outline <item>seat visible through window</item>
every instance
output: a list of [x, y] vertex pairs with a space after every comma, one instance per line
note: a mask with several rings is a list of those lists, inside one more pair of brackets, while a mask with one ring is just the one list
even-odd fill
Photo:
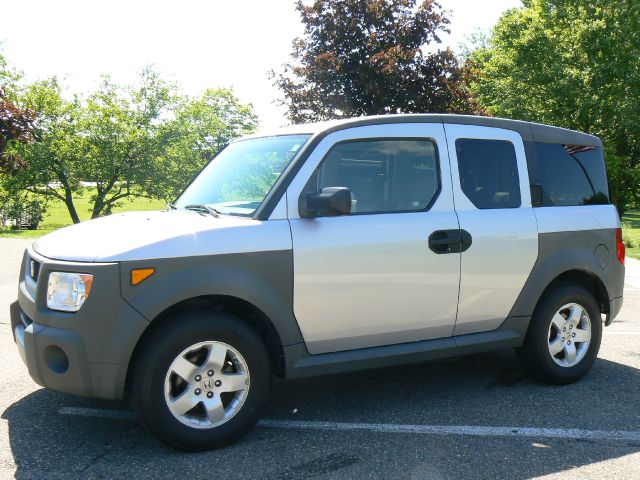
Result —
[[311, 183], [306, 190], [320, 192], [322, 188], [336, 186], [348, 187], [352, 197], [352, 214], [364, 213], [425, 210], [430, 206], [439, 189], [439, 182], [435, 144], [430, 140], [385, 139], [353, 141], [340, 143], [333, 147], [322, 162]]
[[477, 209], [518, 208], [521, 204], [521, 198], [515, 148], [511, 142], [500, 140], [470, 139], [456, 139], [456, 150], [461, 189]]

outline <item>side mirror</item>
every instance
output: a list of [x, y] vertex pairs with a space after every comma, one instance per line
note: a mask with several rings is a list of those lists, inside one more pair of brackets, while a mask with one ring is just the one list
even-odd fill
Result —
[[324, 187], [321, 192], [317, 194], [313, 193], [307, 195], [305, 201], [301, 207], [301, 213], [304, 213], [303, 217], [326, 216], [335, 216], [349, 214], [351, 211], [351, 195], [349, 189], [345, 187]]

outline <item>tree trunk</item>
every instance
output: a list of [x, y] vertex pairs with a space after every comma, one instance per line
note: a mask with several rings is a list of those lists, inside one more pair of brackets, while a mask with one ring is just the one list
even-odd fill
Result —
[[65, 203], [67, 207], [72, 220], [74, 224], [80, 223], [80, 220], [77, 211], [73, 202], [72, 194], [71, 190], [65, 187]]
[[104, 200], [104, 196], [103, 196], [99, 194], [96, 198], [92, 211], [92, 214], [91, 219], [94, 219], [99, 218], [105, 206]]
[[77, 211], [73, 202], [72, 191], [70, 184], [66, 175], [63, 169], [58, 170], [54, 170], [54, 172], [57, 176], [61, 184], [64, 189], [64, 201], [66, 205], [72, 220], [74, 224], [80, 223], [80, 220]]

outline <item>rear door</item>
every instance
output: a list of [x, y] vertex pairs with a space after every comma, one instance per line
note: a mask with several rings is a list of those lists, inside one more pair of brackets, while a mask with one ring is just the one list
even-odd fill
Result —
[[450, 154], [455, 206], [461, 229], [471, 235], [472, 246], [461, 254], [460, 298], [454, 336], [497, 329], [507, 317], [531, 271], [538, 254], [538, 236], [536, 220], [531, 204], [530, 187], [524, 146], [521, 136], [514, 131], [488, 127], [446, 124], [445, 128]]
[[[435, 231], [458, 232], [458, 221], [454, 211], [449, 161], [443, 124], [434, 123], [378, 125], [352, 128], [332, 133], [322, 140], [300, 170], [287, 191], [288, 209], [294, 251], [294, 310], [309, 352], [313, 354], [452, 336], [458, 296], [460, 253], [435, 253], [429, 246], [429, 238]], [[336, 217], [300, 218], [299, 199], [310, 192], [319, 192], [322, 187], [349, 187], [352, 195], [352, 214]], [[440, 242], [434, 249], [446, 250], [446, 233], [440, 233]]]

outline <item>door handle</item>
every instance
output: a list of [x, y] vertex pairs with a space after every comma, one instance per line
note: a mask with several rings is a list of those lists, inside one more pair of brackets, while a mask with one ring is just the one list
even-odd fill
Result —
[[460, 229], [453, 229], [451, 230], [442, 230], [434, 231], [428, 238], [429, 247], [433, 252], [437, 254], [458, 253], [466, 251], [472, 244], [472, 237], [466, 230]]

